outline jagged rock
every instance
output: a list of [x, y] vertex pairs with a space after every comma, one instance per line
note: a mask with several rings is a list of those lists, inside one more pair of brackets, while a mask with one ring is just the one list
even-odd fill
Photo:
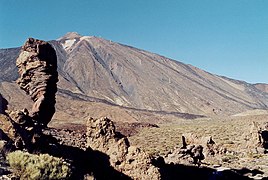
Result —
[[193, 164], [200, 165], [202, 160], [205, 158], [203, 152], [203, 146], [199, 145], [187, 145], [186, 148], [177, 148], [170, 154], [166, 157], [165, 158], [165, 162], [169, 164], [186, 164], [188, 165]]
[[113, 122], [107, 118], [103, 118], [97, 119], [90, 118], [87, 122], [87, 146], [95, 150], [100, 151], [108, 155], [110, 159], [109, 160], [111, 165], [117, 170], [129, 176], [134, 179], [160, 179], [160, 174], [159, 169], [152, 165], [152, 158], [140, 149], [134, 146], [130, 146], [127, 138], [121, 134], [115, 131], [115, 127]]
[[48, 43], [44, 41], [31, 38], [29, 38], [24, 45], [18, 58], [16, 61], [16, 65], [20, 76], [17, 81], [17, 83], [31, 98], [34, 102], [30, 115], [38, 124], [46, 126], [50, 122], [52, 117], [55, 112], [55, 95], [57, 91], [57, 84], [58, 79], [57, 66], [57, 60], [56, 53], [53, 47]]
[[18, 85], [29, 95], [34, 102], [32, 109], [29, 113], [28, 109], [8, 111], [6, 108], [7, 103], [4, 98], [0, 97], [0, 112], [5, 113], [0, 115], [1, 140], [4, 136], [14, 142], [13, 144], [18, 149], [26, 149], [29, 151], [34, 150], [38, 146], [42, 146], [40, 139], [42, 139], [42, 129], [50, 122], [52, 117], [55, 112], [55, 94], [57, 90], [58, 73], [57, 72], [57, 59], [55, 51], [50, 44], [44, 41], [31, 38], [29, 38], [22, 48], [19, 56], [17, 59], [16, 63], [18, 70], [20, 76], [17, 81]]
[[[7, 113], [7, 115], [3, 114], [0, 114], [0, 139], [8, 140], [9, 141], [13, 142], [13, 144], [9, 147], [12, 147], [12, 145], [18, 149], [24, 149], [22, 148], [30, 149], [35, 140], [34, 136], [34, 132], [32, 128], [29, 128], [29, 129], [25, 126], [23, 125], [27, 123], [23, 123], [22, 125], [13, 120]], [[19, 113], [23, 113], [20, 111], [10, 111], [11, 115], [15, 117], [22, 117], [24, 116]], [[25, 122], [24, 119], [19, 123]], [[19, 120], [20, 118], [16, 119]]]
[[112, 165], [115, 165], [118, 161], [122, 162], [127, 152], [127, 148], [129, 147], [129, 143], [127, 138], [121, 136], [115, 132], [115, 127], [112, 121], [107, 118], [103, 118], [95, 120], [91, 118], [88, 122], [87, 125], [87, 142], [88, 144], [92, 149], [104, 152], [110, 155], [110, 161]]
[[161, 179], [160, 176], [159, 169], [152, 165], [152, 158], [147, 154], [140, 149], [134, 146], [130, 146], [128, 149], [128, 153], [126, 154], [125, 159], [121, 165], [119, 167], [120, 170], [134, 179], [153, 179], [158, 180], [156, 179]]
[[23, 125], [26, 127], [27, 126], [33, 126], [31, 117], [29, 117], [29, 113], [27, 109], [26, 108], [22, 110], [18, 110], [8, 111], [7, 112], [10, 118], [18, 124]]
[[1, 136], [0, 137], [2, 139], [4, 139], [3, 135], [8, 135], [8, 137], [14, 141], [16, 137], [16, 130], [13, 125], [12, 121], [7, 115], [1, 114], [0, 115], [0, 128], [2, 132], [0, 132]]
[[212, 156], [220, 152], [214, 141], [213, 141], [211, 136], [207, 137], [203, 137], [199, 138], [195, 135], [191, 133], [187, 133], [189, 134], [183, 134], [182, 137], [182, 147], [180, 148], [175, 148], [174, 151], [165, 158], [165, 162], [171, 164], [169, 163], [178, 164], [195, 164], [200, 165], [201, 161], [205, 159], [205, 157]]
[[219, 148], [214, 141], [211, 136], [206, 136], [200, 137], [200, 138], [195, 135], [191, 133], [187, 133], [182, 135], [182, 139], [186, 139], [185, 140], [185, 143], [184, 140], [183, 140], [183, 144], [192, 145], [201, 145], [204, 149], [204, 154], [207, 158], [207, 156], [216, 155], [214, 154], [218, 153]]
[[262, 124], [262, 125], [257, 122], [252, 122], [249, 133], [245, 135], [246, 144], [246, 148], [250, 151], [253, 151], [259, 153], [264, 153], [268, 147], [268, 124], [266, 123]]

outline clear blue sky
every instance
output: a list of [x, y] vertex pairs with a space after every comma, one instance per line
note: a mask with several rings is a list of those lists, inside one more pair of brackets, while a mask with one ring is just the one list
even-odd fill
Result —
[[46, 0], [42, 1], [30, 0], [0, 0], [0, 48], [16, 47], [21, 46], [28, 37], [33, 37], [46, 40], [56, 39], [68, 32], [74, 31], [84, 35], [90, 35], [99, 36], [117, 42], [133, 46], [163, 55], [198, 67], [210, 72], [253, 83], [261, 82], [268, 83], [268, 0]]

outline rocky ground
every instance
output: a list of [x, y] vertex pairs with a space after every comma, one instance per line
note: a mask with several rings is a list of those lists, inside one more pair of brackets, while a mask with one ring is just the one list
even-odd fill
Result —
[[172, 122], [171, 124], [165, 124], [159, 125], [159, 128], [147, 128], [135, 135], [130, 137], [130, 142], [134, 145], [140, 146], [142, 148], [147, 152], [153, 155], [161, 154], [165, 158], [177, 148], [181, 148], [182, 144], [181, 136], [186, 133], [191, 133], [195, 134], [199, 137], [204, 137], [211, 136], [216, 145], [226, 150], [226, 153], [221, 154], [217, 154], [214, 156], [206, 157], [202, 162], [201, 166], [216, 169], [231, 169], [244, 175], [256, 179], [268, 178], [268, 163], [267, 165], [268, 155], [263, 150], [263, 149], [248, 147], [246, 139], [250, 132], [252, 127], [252, 121], [257, 122], [260, 124], [265, 124], [268, 120], [268, 116], [267, 112], [257, 112], [252, 112], [229, 117], [217, 117], [204, 119], [190, 120], [180, 120], [176, 122]]
[[[236, 178], [237, 179], [262, 179], [268, 176], [267, 172], [268, 168], [267, 163], [268, 155], [254, 152], [247, 152], [246, 149], [238, 149], [241, 145], [242, 136], [238, 136], [239, 133], [246, 129], [247, 125], [253, 120], [252, 117], [245, 116], [247, 117], [232, 117], [232, 121], [228, 118], [220, 120], [221, 119], [214, 119], [212, 124], [211, 119], [203, 119], [192, 121], [175, 122], [178, 124], [160, 125], [157, 127], [141, 127], [133, 125], [135, 133], [129, 137], [130, 145], [134, 145], [139, 147], [147, 153], [151, 154], [155, 158], [154, 162], [155, 166], [160, 168], [161, 179], [191, 178], [195, 178], [199, 176], [204, 179], [215, 178], [219, 176]], [[203, 160], [201, 166], [199, 167], [193, 164], [184, 162], [175, 165], [164, 163], [162, 158], [159, 159], [159, 154], [163, 156], [164, 158], [169, 154], [177, 147], [181, 147], [181, 142], [180, 138], [183, 133], [193, 132], [193, 128], [198, 135], [212, 135], [216, 143], [228, 149], [228, 153], [207, 157]], [[44, 129], [45, 134], [54, 136], [58, 140], [59, 144], [80, 149], [86, 149], [87, 143], [87, 128], [86, 124], [82, 125], [76, 124], [66, 124], [62, 127]], [[109, 147], [108, 151], [102, 148], [98, 149], [107, 153], [111, 153], [109, 149], [114, 146], [117, 147], [117, 142], [121, 146], [121, 142], [117, 140], [107, 141], [106, 134], [102, 142], [106, 142], [104, 147], [108, 145]], [[7, 173], [8, 167], [3, 160], [0, 166], [2, 175]], [[268, 115], [260, 115], [258, 116], [254, 116], [254, 119], [260, 122], [264, 122]], [[123, 129], [126, 127], [125, 132], [128, 132], [129, 127], [120, 125], [117, 124], [118, 129]], [[88, 175], [87, 179], [94, 178], [92, 175]], [[1, 179], [7, 179], [9, 176], [2, 176]], [[100, 136], [96, 134], [97, 142]], [[209, 125], [210, 129], [205, 130]], [[240, 123], [240, 127], [235, 128]], [[91, 144], [91, 148], [96, 146]], [[191, 174], [194, 170], [195, 175]], [[90, 142], [96, 142], [96, 138], [95, 140]], [[240, 141], [240, 145], [236, 144]], [[94, 135], [89, 136], [94, 138]], [[241, 122], [247, 122], [242, 124]], [[102, 132], [97, 130], [96, 132]]]

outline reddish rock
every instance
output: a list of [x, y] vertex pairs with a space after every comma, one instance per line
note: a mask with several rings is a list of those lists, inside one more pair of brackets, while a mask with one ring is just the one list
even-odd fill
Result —
[[52, 117], [55, 112], [55, 95], [57, 91], [57, 84], [58, 79], [57, 66], [57, 58], [56, 53], [53, 47], [48, 43], [44, 41], [31, 38], [29, 38], [24, 45], [18, 58], [16, 63], [20, 77], [18, 78], [17, 82], [21, 89], [23, 89], [31, 98], [34, 102], [30, 115], [36, 123], [46, 126], [50, 122]]

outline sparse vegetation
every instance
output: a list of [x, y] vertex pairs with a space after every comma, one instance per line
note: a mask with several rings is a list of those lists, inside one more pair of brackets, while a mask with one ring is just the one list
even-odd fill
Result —
[[10, 164], [10, 167], [16, 171], [15, 174], [21, 179], [31, 179], [35, 180], [44, 179], [66, 179], [70, 178], [71, 174], [71, 168], [70, 164], [63, 160], [64, 159], [54, 157], [47, 154], [44, 154], [36, 155], [25, 152], [19, 151], [14, 151], [16, 152], [9, 153], [7, 156], [8, 163]]
[[248, 153], [246, 149], [244, 149], [246, 145], [245, 136], [250, 131], [250, 127], [253, 121], [261, 123], [267, 122], [268, 118], [268, 115], [260, 114], [261, 115], [242, 116], [220, 117], [206, 118], [191, 120], [180, 120], [167, 124], [159, 125], [159, 128], [147, 128], [134, 135], [129, 138], [132, 145], [138, 146], [145, 150], [148, 154], [155, 155], [160, 154], [165, 156], [176, 147], [182, 147], [181, 135], [187, 133], [195, 133], [198, 137], [207, 136], [212, 136], [212, 137], [216, 144], [225, 149], [227, 149], [227, 153], [214, 157], [206, 157], [204, 163], [213, 168], [215, 166], [224, 166], [224, 167], [240, 169], [246, 167], [250, 169], [258, 169], [264, 172], [266, 177], [268, 174], [268, 165], [267, 167], [268, 154], [258, 154], [254, 152]]

